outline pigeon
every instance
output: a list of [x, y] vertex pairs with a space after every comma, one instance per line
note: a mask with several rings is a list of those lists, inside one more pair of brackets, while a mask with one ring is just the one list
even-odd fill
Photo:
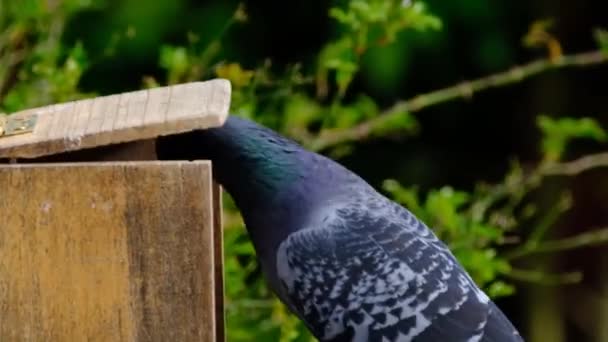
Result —
[[475, 283], [443, 242], [421, 221], [405, 208], [382, 195], [360, 177], [332, 159], [307, 150], [296, 142], [252, 121], [230, 115], [223, 126], [158, 138], [157, 153], [160, 160], [212, 160], [214, 177], [231, 196], [241, 213], [265, 278], [280, 300], [303, 321], [312, 334], [320, 341], [396, 341], [484, 341], [493, 342], [524, 341], [517, 330], [503, 313]]

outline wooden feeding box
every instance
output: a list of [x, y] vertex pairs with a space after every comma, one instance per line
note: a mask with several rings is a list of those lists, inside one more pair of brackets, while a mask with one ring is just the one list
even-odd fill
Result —
[[96, 98], [23, 111], [0, 120], [0, 201], [0, 341], [220, 341], [224, 339], [221, 214], [220, 189], [212, 182], [210, 161], [182, 162], [155, 161], [154, 139], [160, 136], [223, 125], [227, 116], [230, 100], [230, 84], [224, 80], [213, 80]]

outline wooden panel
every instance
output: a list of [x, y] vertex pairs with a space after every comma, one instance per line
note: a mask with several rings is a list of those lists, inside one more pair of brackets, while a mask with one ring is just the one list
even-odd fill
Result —
[[211, 171], [209, 162], [114, 162], [108, 163], [9, 165], [0, 167], [0, 215], [2, 222], [0, 233], [0, 341], [214, 341], [216, 333], [214, 286], [214, 250]]
[[227, 80], [216, 79], [204, 82], [197, 82], [120, 94], [26, 110], [11, 115], [23, 117], [33, 114], [39, 116], [33, 132], [19, 135], [0, 137], [0, 158], [31, 158], [100, 146], [147, 139], [199, 129], [222, 126], [228, 114], [231, 92], [230, 84]]

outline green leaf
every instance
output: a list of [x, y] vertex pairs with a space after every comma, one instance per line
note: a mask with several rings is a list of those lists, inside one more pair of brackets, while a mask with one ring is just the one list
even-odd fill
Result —
[[374, 124], [372, 128], [372, 135], [379, 136], [385, 136], [393, 132], [398, 132], [401, 134], [413, 134], [419, 131], [419, 126], [418, 122], [414, 116], [408, 112], [404, 112], [399, 113], [395, 113], [395, 115], [387, 115], [380, 118]]
[[423, 2], [418, 1], [413, 4], [404, 4], [400, 1], [372, 0], [349, 0], [344, 8], [334, 7], [330, 9], [329, 16], [333, 18], [346, 29], [345, 33], [334, 42], [327, 45], [320, 54], [317, 77], [323, 87], [322, 93], [326, 93], [327, 83], [327, 70], [334, 70], [336, 74], [336, 81], [340, 98], [344, 95], [349, 86], [359, 69], [359, 56], [367, 51], [372, 47], [392, 43], [399, 33], [407, 29], [422, 31], [441, 28], [441, 21], [436, 17], [429, 14]]
[[426, 210], [433, 214], [435, 224], [442, 228], [446, 229], [452, 233], [456, 233], [457, 230], [461, 230], [463, 226], [463, 222], [457, 210], [463, 205], [467, 203], [469, 199], [469, 195], [465, 192], [457, 191], [450, 187], [446, 186], [438, 190], [434, 190], [430, 192], [425, 203]]
[[438, 30], [442, 29], [442, 22], [440, 18], [429, 13], [428, 12], [425, 3], [418, 1], [409, 6], [404, 8], [400, 11], [400, 20], [406, 27], [410, 27], [414, 29], [419, 31], [434, 30]]
[[178, 83], [179, 81], [189, 68], [190, 62], [189, 56], [186, 47], [177, 47], [165, 45], [161, 47], [160, 54], [160, 66], [164, 68], [168, 73], [168, 78], [170, 84]]
[[537, 123], [543, 134], [542, 146], [544, 154], [548, 160], [556, 161], [560, 159], [564, 152], [568, 143], [572, 140], [578, 138], [583, 138], [598, 141], [605, 141], [607, 137], [606, 131], [592, 118], [582, 118], [578, 119], [572, 118], [563, 118], [555, 119], [542, 115], [537, 118]]
[[[353, 48], [353, 44], [351, 38], [343, 38], [343, 39], [333, 42], [325, 46], [319, 55], [319, 66], [318, 77], [327, 77], [326, 71], [331, 70], [336, 71], [336, 81], [340, 94], [343, 95], [352, 81], [359, 68]], [[322, 82], [328, 82], [325, 78]]]
[[230, 63], [221, 65], [216, 68], [216, 73], [218, 77], [227, 79], [231, 81], [232, 86], [238, 88], [243, 87], [249, 85], [251, 81], [255, 74], [255, 72], [250, 70], [246, 70], [242, 68], [240, 64], [236, 63]]
[[392, 179], [388, 179], [383, 182], [383, 189], [388, 192], [395, 201], [403, 205], [411, 211], [415, 215], [421, 219], [425, 220], [424, 219], [426, 216], [426, 212], [419, 202], [418, 196], [418, 192], [416, 188], [408, 189], [401, 186], [396, 180]]
[[598, 28], [599, 29], [594, 30], [594, 37], [601, 51], [607, 54], [608, 54], [608, 32], [607, 30]]
[[493, 242], [501, 242], [503, 235], [503, 230], [494, 226], [488, 224], [482, 223], [472, 223], [471, 226], [470, 233], [478, 239], [483, 238]]
[[304, 94], [298, 93], [286, 99], [282, 127], [282, 131], [285, 132], [294, 138], [300, 138], [305, 139], [312, 133], [308, 130], [313, 124], [321, 122], [322, 117], [325, 111], [323, 107], [315, 100]]
[[511, 284], [498, 280], [500, 281], [495, 281], [491, 283], [487, 286], [487, 290], [488, 296], [494, 299], [496, 298], [508, 296], [515, 294], [515, 287]]
[[357, 29], [360, 24], [360, 22], [354, 13], [345, 11], [339, 8], [331, 8], [329, 12], [329, 16], [335, 19], [340, 23], [350, 27], [352, 30]]

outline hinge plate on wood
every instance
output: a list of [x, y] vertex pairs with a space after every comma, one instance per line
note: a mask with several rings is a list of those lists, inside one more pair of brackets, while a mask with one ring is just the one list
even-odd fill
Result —
[[34, 113], [23, 114], [19, 115], [4, 115], [0, 113], [0, 138], [7, 136], [29, 133], [33, 131], [35, 127], [38, 117], [38, 115]]

